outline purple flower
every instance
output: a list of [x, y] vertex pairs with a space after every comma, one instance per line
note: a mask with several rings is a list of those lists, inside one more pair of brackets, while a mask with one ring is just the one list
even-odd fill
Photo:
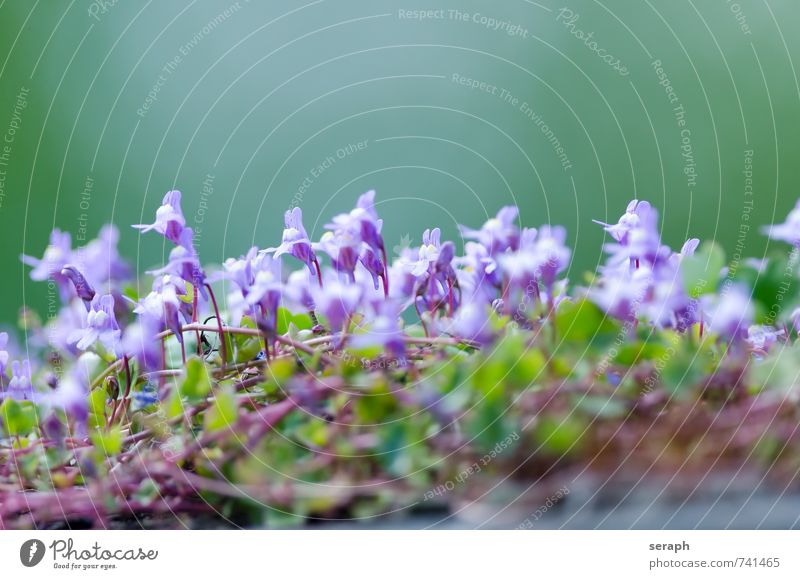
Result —
[[494, 336], [489, 318], [490, 306], [485, 302], [479, 299], [468, 299], [462, 304], [448, 329], [448, 332], [463, 339], [468, 339], [483, 345], [489, 344], [493, 340]]
[[491, 256], [484, 245], [474, 242], [466, 242], [465, 247], [465, 256], [453, 260], [458, 267], [457, 272], [459, 284], [465, 293], [471, 295], [481, 291], [485, 296], [488, 302], [501, 285], [500, 273], [497, 261]]
[[116, 355], [119, 343], [121, 331], [116, 319], [114, 309], [114, 298], [109, 294], [101, 296], [96, 295], [92, 301], [86, 317], [85, 327], [74, 331], [69, 338], [69, 343], [76, 343], [77, 348], [85, 351], [98, 341], [110, 352]]
[[260, 328], [270, 334], [275, 333], [277, 326], [277, 313], [283, 290], [283, 285], [281, 279], [281, 262], [268, 258], [256, 262], [257, 271], [252, 285], [248, 290], [245, 296], [245, 303], [249, 306], [253, 316]]
[[314, 310], [314, 303], [311, 291], [311, 275], [308, 270], [304, 269], [292, 272], [288, 277], [283, 287], [283, 295], [284, 301], [292, 313], [307, 312]]
[[386, 275], [386, 269], [384, 264], [380, 257], [375, 253], [371, 247], [367, 246], [362, 251], [359, 260], [372, 277], [375, 291], [379, 288], [379, 280], [383, 280], [384, 294], [388, 295]]
[[51, 234], [49, 243], [42, 258], [39, 259], [22, 254], [21, 259], [25, 264], [34, 267], [29, 276], [35, 281], [44, 281], [51, 278], [59, 286], [63, 300], [68, 301], [70, 293], [70, 283], [68, 278], [61, 273], [64, 267], [75, 259], [71, 246], [71, 238], [69, 233], [54, 229]]
[[75, 366], [59, 380], [57, 388], [43, 397], [44, 403], [51, 407], [58, 408], [64, 411], [66, 416], [74, 420], [79, 434], [84, 434], [89, 413], [88, 409], [89, 379], [89, 369], [83, 359], [79, 359]]
[[768, 235], [771, 239], [785, 242], [795, 246], [800, 246], [800, 200], [798, 200], [795, 206], [790, 212], [785, 222], [781, 224], [766, 226], [762, 228], [762, 233]]
[[599, 280], [598, 284], [591, 288], [588, 294], [590, 299], [610, 316], [627, 321], [635, 320], [636, 315], [645, 299], [653, 281], [653, 272], [644, 266], [631, 272], [626, 268], [621, 268], [615, 272], [609, 271]]
[[181, 233], [176, 247], [171, 250], [168, 262], [164, 267], [158, 270], [150, 271], [148, 273], [155, 276], [168, 275], [179, 278], [191, 284], [204, 299], [207, 297], [205, 287], [206, 277], [193, 243], [193, 230], [187, 226]]
[[499, 210], [495, 218], [488, 219], [479, 231], [463, 226], [458, 226], [464, 238], [476, 240], [486, 247], [490, 254], [494, 255], [509, 249], [516, 250], [518, 246], [520, 233], [519, 229], [515, 223], [519, 212], [516, 206], [505, 206]]
[[61, 270], [61, 274], [65, 276], [71, 281], [75, 288], [77, 295], [85, 304], [87, 311], [90, 311], [90, 305], [95, 295], [95, 291], [80, 271], [74, 265], [68, 264]]
[[405, 359], [405, 343], [400, 325], [401, 306], [389, 300], [381, 300], [378, 313], [370, 322], [365, 333], [355, 335], [350, 345], [356, 348], [362, 348], [374, 346], [379, 346], [392, 357], [399, 359]]
[[710, 331], [733, 340], [744, 337], [752, 322], [753, 314], [753, 308], [748, 291], [743, 286], [733, 285], [728, 292], [718, 295], [707, 295], [700, 299], [703, 312], [703, 321]]
[[282, 255], [288, 253], [300, 261], [306, 264], [312, 275], [319, 275], [319, 266], [317, 258], [307, 233], [302, 222], [302, 211], [298, 206], [293, 209], [285, 212], [285, 227], [282, 238], [282, 242], [280, 246], [276, 248], [268, 248], [265, 252], [274, 252], [274, 258], [276, 259]]
[[[130, 358], [138, 361], [142, 368], [148, 371], [159, 370], [162, 365], [160, 342], [156, 337], [162, 326], [162, 320], [158, 317], [147, 315], [140, 315], [135, 323], [130, 324], [125, 330], [121, 342], [122, 353]], [[175, 336], [180, 336], [179, 330]]]
[[30, 364], [29, 360], [25, 359], [21, 362], [16, 360], [12, 362], [12, 376], [9, 382], [6, 395], [17, 401], [34, 399], [34, 394]]
[[770, 327], [759, 325], [751, 325], [748, 329], [745, 340], [751, 347], [754, 350], [765, 354], [773, 344], [777, 342], [779, 338], [785, 334], [785, 330], [776, 330]]
[[101, 289], [109, 294], [117, 283], [127, 280], [131, 273], [131, 268], [120, 256], [117, 247], [119, 239], [119, 232], [114, 225], [105, 225], [101, 229], [96, 239], [92, 240], [84, 246], [76, 250], [73, 263], [78, 266], [94, 289]]
[[239, 259], [228, 259], [224, 264], [225, 271], [217, 275], [214, 279], [226, 279], [234, 282], [237, 288], [229, 293], [227, 303], [232, 323], [237, 326], [245, 314], [249, 314], [263, 330], [270, 332], [275, 330], [277, 319], [277, 310], [283, 291], [281, 276], [281, 262], [262, 252], [256, 247], [252, 247], [246, 256]]
[[537, 276], [547, 288], [552, 288], [557, 275], [562, 272], [568, 267], [571, 256], [571, 251], [566, 245], [566, 230], [561, 226], [549, 226], [545, 225], [540, 228], [532, 249], [539, 261], [537, 269]]
[[383, 222], [378, 216], [374, 206], [375, 191], [371, 190], [360, 196], [354, 209], [349, 213], [336, 215], [330, 223], [324, 227], [348, 239], [357, 239], [365, 243], [372, 248], [375, 252], [380, 253], [385, 257], [384, 241], [380, 234]]
[[347, 275], [351, 282], [355, 280], [355, 269], [358, 263], [359, 257], [359, 249], [361, 245], [360, 237], [353, 237], [349, 231], [345, 230], [334, 232], [329, 231], [322, 235], [320, 242], [313, 244], [314, 248], [322, 251], [328, 255], [331, 259], [333, 266], [336, 271]]
[[[179, 341], [183, 340], [181, 330], [181, 312], [182, 302], [179, 298], [179, 288], [170, 276], [164, 276], [154, 282], [154, 289], [134, 308], [134, 312], [140, 316], [140, 322], [144, 324], [142, 331], [154, 327], [157, 323], [159, 328], [165, 327], [171, 330]], [[133, 352], [136, 348], [135, 343], [127, 345]]]
[[181, 208], [181, 192], [176, 190], [167, 193], [164, 197], [161, 205], [156, 213], [156, 220], [153, 224], [145, 225], [146, 224], [133, 225], [133, 227], [143, 232], [154, 230], [164, 236], [169, 240], [176, 244], [180, 243], [181, 235], [186, 225], [186, 221]]
[[327, 320], [333, 332], [340, 332], [344, 331], [350, 319], [355, 312], [362, 296], [362, 289], [359, 285], [344, 283], [334, 277], [330, 277], [325, 280], [324, 288], [312, 287], [312, 295], [317, 309]]
[[329, 230], [315, 246], [329, 255], [336, 270], [347, 275], [354, 281], [354, 271], [361, 253], [362, 243], [370, 248], [374, 254], [379, 255], [382, 262], [384, 285], [388, 282], [385, 245], [381, 233], [383, 222], [377, 215], [374, 206], [375, 191], [369, 191], [359, 197], [356, 207], [349, 213], [336, 215], [325, 228]]

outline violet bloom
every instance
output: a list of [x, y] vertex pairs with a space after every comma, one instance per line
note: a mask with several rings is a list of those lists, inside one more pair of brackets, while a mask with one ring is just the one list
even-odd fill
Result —
[[747, 288], [734, 284], [726, 294], [704, 296], [701, 300], [703, 315], [703, 321], [709, 330], [731, 340], [742, 338], [746, 335], [753, 318], [753, 306]]
[[785, 222], [781, 224], [766, 226], [762, 228], [762, 233], [768, 235], [771, 239], [786, 242], [796, 247], [800, 247], [800, 200], [798, 200], [795, 206], [790, 212]]
[[606, 244], [605, 249], [610, 254], [609, 265], [614, 267], [626, 262], [630, 263], [631, 268], [637, 267], [643, 262], [649, 263], [653, 267], [667, 259], [671, 253], [667, 248], [661, 245], [660, 236], [658, 229], [658, 212], [648, 202], [634, 200], [629, 204], [625, 214], [620, 218], [617, 224], [609, 225], [598, 221], [616, 242]]
[[285, 212], [285, 227], [282, 238], [282, 242], [280, 246], [276, 248], [269, 248], [264, 252], [274, 252], [274, 258], [277, 259], [282, 255], [288, 253], [306, 265], [312, 275], [320, 276], [319, 264], [308, 235], [302, 223], [302, 211], [298, 206], [293, 209]]
[[496, 291], [501, 285], [501, 273], [496, 260], [491, 256], [484, 245], [474, 242], [466, 242], [465, 247], [465, 256], [453, 259], [454, 264], [458, 266], [457, 270], [459, 285], [465, 293], [471, 295], [479, 292], [483, 293], [488, 301], [495, 295]]
[[401, 310], [400, 305], [384, 299], [378, 306], [379, 310], [377, 315], [371, 320], [365, 333], [359, 334], [353, 337], [351, 345], [356, 348], [362, 348], [378, 346], [392, 357], [401, 360], [405, 359], [405, 342], [399, 325]]
[[771, 327], [760, 325], [751, 325], [748, 329], [745, 340], [751, 347], [755, 351], [766, 354], [770, 347], [777, 342], [779, 338], [785, 334], [785, 330], [777, 330]]
[[32, 384], [32, 378], [29, 360], [26, 359], [21, 362], [16, 360], [12, 362], [12, 376], [7, 389], [6, 395], [17, 401], [28, 400], [33, 400], [35, 395]]
[[505, 206], [498, 211], [497, 215], [484, 223], [480, 230], [476, 230], [463, 226], [458, 226], [464, 238], [476, 240], [486, 247], [491, 255], [495, 255], [508, 249], [517, 250], [520, 234], [519, 229], [515, 223], [519, 212], [517, 206]]
[[83, 301], [87, 311], [90, 311], [91, 303], [95, 296], [95, 291], [80, 271], [74, 265], [68, 264], [61, 270], [61, 274], [68, 278], [72, 283], [79, 298]]
[[34, 267], [29, 276], [35, 281], [44, 281], [51, 278], [58, 286], [63, 300], [68, 302], [70, 294], [70, 280], [61, 273], [65, 265], [75, 260], [71, 245], [71, 238], [69, 233], [54, 229], [51, 233], [49, 243], [42, 258], [40, 259], [25, 255], [21, 256], [22, 263]]
[[183, 341], [181, 329], [181, 319], [180, 315], [183, 302], [179, 298], [178, 290], [169, 276], [165, 276], [154, 283], [154, 289], [134, 308], [134, 312], [142, 318], [150, 318], [145, 324], [149, 324], [153, 321], [171, 330], [179, 341]]
[[634, 229], [641, 226], [643, 217], [646, 220], [650, 219], [651, 205], [646, 201], [639, 201], [634, 199], [628, 205], [625, 212], [620, 218], [617, 223], [612, 225], [596, 220], [592, 220], [593, 222], [603, 226], [604, 228], [615, 241], [624, 243], [629, 232]]
[[339, 279], [330, 278], [325, 281], [325, 288], [312, 288], [312, 295], [317, 309], [327, 320], [333, 332], [341, 332], [345, 330], [359, 303], [362, 295], [362, 289], [359, 285], [342, 283]]
[[384, 264], [380, 257], [375, 253], [371, 247], [365, 246], [360, 256], [359, 260], [372, 277], [374, 288], [375, 290], [379, 289], [380, 284], [379, 280], [383, 281], [384, 295], [388, 297], [388, 286], [386, 278], [386, 269]]
[[359, 249], [362, 243], [359, 237], [353, 237], [349, 231], [344, 230], [335, 233], [328, 231], [321, 237], [320, 242], [313, 244], [314, 249], [320, 250], [327, 254], [331, 259], [334, 269], [340, 273], [346, 274], [351, 281], [355, 280], [355, 269], [358, 263], [359, 257]]
[[154, 230], [176, 244], [180, 243], [181, 235], [186, 225], [186, 221], [181, 208], [181, 191], [169, 191], [164, 197], [161, 204], [156, 213], [156, 221], [152, 224], [145, 224], [133, 225], [133, 227], [143, 232]]
[[102, 227], [96, 238], [74, 252], [74, 264], [78, 266], [94, 289], [101, 289], [108, 293], [120, 282], [127, 280], [131, 274], [131, 268], [119, 254], [117, 247], [119, 239], [119, 232], [114, 225], [109, 224]]
[[283, 300], [288, 308], [292, 313], [303, 313], [313, 311], [315, 307], [313, 298], [311, 294], [311, 275], [308, 270], [304, 269], [291, 272], [283, 286]]
[[109, 294], [101, 296], [97, 295], [92, 300], [90, 309], [87, 314], [85, 327], [72, 333], [69, 338], [69, 342], [76, 343], [78, 350], [86, 350], [99, 341], [110, 352], [117, 353], [121, 331], [116, 319], [114, 309], [114, 298]]
[[269, 334], [275, 334], [277, 326], [277, 314], [283, 289], [281, 278], [281, 262], [268, 258], [256, 262], [256, 272], [253, 283], [245, 295], [245, 302], [250, 308], [257, 323], [258, 327]]
[[558, 274], [562, 273], [569, 265], [572, 251], [566, 246], [566, 229], [561, 226], [549, 226], [545, 225], [540, 228], [532, 249], [539, 261], [537, 269], [537, 276], [542, 282], [546, 288], [551, 289]]
[[[123, 354], [137, 361], [144, 370], [149, 371], [159, 370], [162, 366], [161, 343], [156, 337], [162, 326], [161, 320], [157, 317], [149, 315], [139, 315], [137, 321], [126, 328], [121, 340], [121, 349]], [[176, 336], [180, 335], [179, 330]]]
[[653, 281], [653, 272], [644, 266], [639, 269], [630, 272], [627, 268], [621, 268], [615, 271], [607, 270], [597, 285], [593, 286], [588, 293], [589, 299], [609, 315], [624, 321], [634, 321], [636, 315], [645, 299]]
[[480, 299], [476, 299], [472, 298], [467, 300], [462, 304], [452, 322], [447, 329], [448, 332], [458, 337], [476, 342], [482, 345], [487, 345], [492, 341], [494, 337], [489, 316], [490, 306]]
[[355, 267], [361, 253], [361, 245], [365, 244], [382, 260], [384, 282], [388, 282], [387, 269], [387, 259], [384, 241], [381, 235], [383, 221], [379, 219], [374, 207], [375, 191], [369, 191], [359, 197], [356, 207], [349, 213], [336, 215], [331, 222], [324, 227], [330, 231], [324, 235], [317, 246], [330, 256], [337, 271], [345, 273], [353, 280]]
[[168, 263], [160, 269], [147, 272], [154, 276], [168, 275], [179, 278], [191, 284], [197, 291], [197, 296], [207, 297], [205, 287], [206, 277], [193, 243], [193, 229], [186, 226], [181, 233], [176, 247], [171, 250]]
[[77, 428], [76, 434], [82, 434], [86, 432], [89, 413], [88, 405], [89, 383], [88, 371], [79, 360], [73, 369], [60, 378], [57, 386], [54, 390], [43, 397], [43, 401], [46, 405], [63, 410], [67, 417], [71, 419]]

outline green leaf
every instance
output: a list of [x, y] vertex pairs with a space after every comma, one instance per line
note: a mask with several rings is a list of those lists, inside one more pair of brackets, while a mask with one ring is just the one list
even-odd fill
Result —
[[295, 327], [300, 330], [307, 330], [312, 328], [314, 324], [311, 318], [308, 314], [293, 314], [285, 308], [279, 306], [277, 316], [277, 334], [282, 335], [288, 332], [290, 324], [294, 324]]
[[204, 427], [207, 432], [213, 432], [225, 429], [229, 429], [235, 424], [238, 414], [238, 407], [235, 395], [231, 388], [219, 389], [215, 394], [213, 404], [206, 413]]
[[594, 303], [584, 299], [573, 302], [563, 302], [558, 308], [555, 319], [558, 336], [565, 341], [574, 342], [588, 342], [598, 336], [612, 335], [616, 330], [616, 324], [609, 318]]
[[178, 298], [183, 302], [189, 304], [193, 303], [195, 289], [193, 285], [189, 282], [185, 280], [185, 285], [186, 291], [184, 295], [178, 295]]
[[686, 291], [689, 296], [695, 299], [702, 295], [714, 292], [718, 284], [720, 273], [725, 265], [725, 254], [721, 247], [712, 241], [705, 241], [693, 255], [684, 256], [681, 261], [681, 270]]
[[98, 430], [91, 433], [91, 439], [99, 455], [107, 457], [113, 456], [119, 453], [122, 448], [123, 438], [120, 426], [116, 425], [107, 431]]
[[106, 408], [108, 400], [108, 395], [104, 387], [99, 387], [90, 392], [87, 399], [89, 413], [101, 417], [106, 415]]
[[573, 453], [580, 448], [583, 439], [586, 433], [587, 424], [581, 419], [573, 415], [565, 418], [551, 417], [546, 417], [541, 420], [534, 433], [536, 441], [549, 451], [557, 455], [562, 455]]
[[8, 436], [26, 436], [32, 432], [38, 422], [36, 405], [29, 401], [22, 401], [18, 402], [9, 397], [5, 399], [2, 405], [0, 405], [0, 419], [2, 422], [4, 430]]
[[186, 375], [179, 387], [179, 391], [181, 395], [187, 398], [190, 402], [195, 403], [202, 401], [211, 392], [210, 371], [202, 359], [194, 356], [187, 360], [186, 367]]

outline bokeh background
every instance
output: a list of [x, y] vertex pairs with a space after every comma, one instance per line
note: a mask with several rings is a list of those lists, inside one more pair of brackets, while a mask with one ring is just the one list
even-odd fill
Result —
[[[445, 236], [457, 239], [457, 222], [476, 226], [504, 204], [519, 204], [523, 224], [564, 223], [576, 252], [570, 275], [575, 280], [602, 257], [603, 232], [590, 219], [616, 219], [632, 197], [647, 198], [661, 208], [665, 241], [677, 248], [689, 236], [715, 239], [730, 250], [743, 243], [745, 255], [762, 256], [767, 244], [755, 225], [782, 219], [797, 199], [800, 101], [798, 74], [800, 6], [795, 0], [677, 0], [609, 1], [452, 0], [448, 2], [369, 1], [227, 1], [0, 0], [0, 263], [3, 280], [0, 323], [12, 323], [21, 304], [44, 308], [47, 288], [29, 281], [18, 255], [41, 255], [53, 226], [72, 232], [74, 243], [85, 244], [109, 220], [121, 227], [121, 247], [141, 271], [162, 262], [166, 249], [156, 236], [141, 237], [128, 225], [150, 221], [165, 191], [176, 187], [184, 192], [184, 209], [205, 263], [243, 254], [254, 243], [262, 247], [278, 244], [285, 209], [300, 205], [313, 238], [333, 213], [350, 208], [359, 193], [376, 188], [389, 247], [417, 244], [425, 227], [441, 226]], [[751, 229], [740, 237], [744, 211], [749, 211]]]

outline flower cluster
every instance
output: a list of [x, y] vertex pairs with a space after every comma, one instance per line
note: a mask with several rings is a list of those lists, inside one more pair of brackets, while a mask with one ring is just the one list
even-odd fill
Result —
[[[85, 359], [89, 353], [111, 362], [136, 363], [140, 372], [159, 371], [169, 367], [166, 337], [173, 335], [186, 359], [185, 328], [194, 328], [196, 341], [189, 346], [225, 365], [230, 356], [219, 348], [205, 349], [200, 342], [201, 319], [215, 320], [224, 343], [225, 328], [255, 327], [263, 339], [262, 349], [252, 355], [266, 358], [300, 329], [310, 335], [329, 335], [334, 348], [376, 349], [397, 360], [406, 360], [409, 314], [416, 317], [425, 336], [461, 340], [480, 347], [498, 338], [499, 319], [506, 315], [518, 327], [532, 329], [545, 325], [565, 301], [588, 300], [609, 316], [634, 327], [644, 324], [681, 333], [706, 332], [719, 336], [730, 346], [765, 354], [774, 343], [788, 338], [788, 330], [779, 323], [800, 324], [800, 310], [767, 325], [754, 324], [756, 313], [747, 287], [733, 283], [715, 293], [724, 269], [704, 277], [691, 274], [708, 255], [697, 255], [699, 240], [690, 238], [677, 253], [662, 243], [657, 210], [645, 201], [633, 200], [615, 224], [601, 223], [611, 240], [605, 245], [607, 260], [588, 285], [568, 290], [566, 277], [571, 258], [565, 228], [546, 224], [534, 229], [519, 226], [517, 207], [504, 207], [478, 229], [460, 228], [465, 250], [458, 256], [455, 241], [442, 239], [440, 228], [425, 229], [419, 248], [407, 248], [389, 264], [373, 190], [361, 195], [352, 211], [334, 216], [316, 243], [306, 231], [300, 207], [286, 212], [280, 244], [264, 249], [253, 247], [243, 256], [226, 260], [221, 269], [206, 276], [181, 207], [180, 191], [166, 193], [152, 223], [132, 226], [142, 232], [155, 232], [174, 245], [163, 268], [150, 272], [152, 283], [149, 293], [137, 298], [126, 285], [132, 272], [117, 252], [118, 231], [112, 226], [104, 227], [95, 241], [73, 250], [69, 234], [55, 229], [42, 259], [23, 256], [34, 280], [51, 280], [58, 286], [64, 309], [39, 334], [39, 343], [64, 358]], [[21, 400], [33, 400], [86, 417], [77, 407], [88, 391], [87, 372], [75, 370], [52, 378], [46, 391], [33, 385], [30, 359], [9, 360], [7, 334], [0, 334], [0, 382], [3, 396]], [[800, 204], [783, 224], [764, 229], [773, 239], [796, 244], [800, 241]], [[225, 300], [218, 302], [211, 287], [220, 284], [226, 289]], [[300, 319], [312, 322], [298, 329]]]

